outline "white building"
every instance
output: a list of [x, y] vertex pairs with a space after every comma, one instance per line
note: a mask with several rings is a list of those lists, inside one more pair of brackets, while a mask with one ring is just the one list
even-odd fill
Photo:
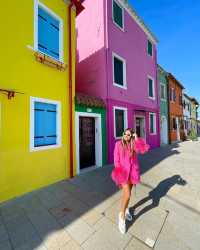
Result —
[[183, 107], [184, 123], [184, 131], [186, 136], [188, 136], [188, 134], [191, 129], [191, 99], [188, 95], [184, 93], [183, 98]]

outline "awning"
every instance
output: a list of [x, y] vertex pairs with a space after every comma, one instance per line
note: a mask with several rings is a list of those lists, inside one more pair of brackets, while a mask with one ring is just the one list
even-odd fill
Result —
[[83, 105], [89, 107], [106, 108], [106, 105], [103, 99], [97, 97], [91, 96], [81, 93], [76, 93], [76, 96], [75, 96], [77, 104], [79, 105]]

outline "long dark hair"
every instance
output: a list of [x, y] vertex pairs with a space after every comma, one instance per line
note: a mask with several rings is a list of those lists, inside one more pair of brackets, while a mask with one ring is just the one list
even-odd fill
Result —
[[121, 141], [122, 146], [124, 150], [124, 154], [126, 149], [127, 150], [128, 149], [128, 145], [126, 140], [124, 138], [126, 132], [129, 131], [131, 133], [130, 144], [131, 152], [130, 156], [132, 157], [134, 153], [134, 145], [133, 140], [134, 142], [134, 135], [133, 137], [134, 131], [132, 128], [127, 128], [123, 133]]

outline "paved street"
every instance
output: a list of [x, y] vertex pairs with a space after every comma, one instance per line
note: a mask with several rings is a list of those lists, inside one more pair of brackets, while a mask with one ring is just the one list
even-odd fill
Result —
[[150, 249], [161, 250], [200, 250], [200, 141], [194, 142], [188, 141], [160, 148], [140, 157], [142, 172], [142, 182], [132, 194], [130, 207], [135, 216], [133, 222], [128, 225], [128, 232], [124, 235], [120, 234], [117, 227], [117, 217], [119, 206], [120, 192], [115, 186], [110, 177], [112, 166], [106, 166], [97, 170], [83, 174], [68, 181], [63, 181], [0, 205], [0, 250], [30, 250], [34, 249], [41, 250], [70, 250], [82, 249], [89, 250], [115, 250], [119, 249], [134, 250], [146, 250]]

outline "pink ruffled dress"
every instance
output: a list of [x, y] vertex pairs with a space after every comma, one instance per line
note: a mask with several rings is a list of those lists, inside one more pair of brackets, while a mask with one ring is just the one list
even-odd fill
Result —
[[134, 152], [133, 156], [131, 156], [131, 152], [130, 145], [127, 150], [124, 150], [121, 141], [117, 141], [115, 145], [114, 154], [114, 164], [115, 166], [111, 174], [111, 176], [116, 185], [120, 186], [127, 183], [138, 184], [140, 181], [140, 169], [138, 160], [137, 155], [139, 153], [143, 154], [149, 150], [150, 146], [141, 138], [137, 138], [134, 142]]

